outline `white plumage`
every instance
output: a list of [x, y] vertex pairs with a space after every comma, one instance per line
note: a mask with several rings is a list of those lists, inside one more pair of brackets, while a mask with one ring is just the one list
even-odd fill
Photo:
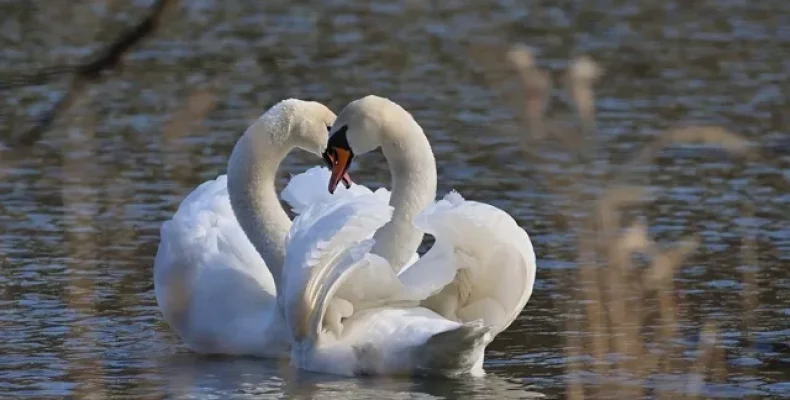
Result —
[[[436, 165], [426, 136], [408, 112], [386, 99], [370, 96], [351, 103], [337, 118], [321, 104], [290, 99], [275, 106], [251, 126], [237, 144], [229, 162], [228, 174], [202, 184], [184, 199], [172, 220], [164, 222], [154, 268], [156, 297], [167, 323], [196, 352], [276, 357], [291, 355], [291, 363], [299, 368], [343, 375], [375, 374], [482, 375], [485, 346], [514, 321], [530, 298], [535, 277], [535, 256], [528, 234], [504, 211], [487, 204], [466, 200], [455, 191], [436, 202]], [[336, 131], [342, 128], [351, 150], [361, 154], [381, 146], [393, 174], [392, 192], [382, 188], [373, 191], [359, 184], [329, 193], [330, 170], [318, 166], [292, 177], [280, 196], [298, 216], [291, 224], [274, 189], [274, 172], [289, 150], [298, 147], [319, 155], [327, 146], [327, 125]], [[435, 245], [420, 258], [415, 251], [425, 233], [435, 236]]]
[[[294, 148], [304, 149], [319, 157], [326, 147], [327, 129], [335, 119], [334, 113], [320, 103], [289, 99], [276, 104], [253, 123], [239, 140], [229, 160], [228, 174], [203, 183], [183, 200], [172, 219], [163, 223], [159, 245], [154, 264], [154, 284], [157, 303], [171, 329], [194, 351], [205, 354], [251, 355], [265, 357], [287, 356], [290, 348], [290, 336], [277, 307], [275, 278], [282, 266], [276, 261], [284, 257], [282, 244], [291, 224], [276, 195], [274, 180], [280, 161]], [[313, 201], [310, 192], [325, 192], [328, 170], [316, 167], [296, 176], [282, 195], [295, 204], [305, 205]], [[235, 212], [231, 201], [234, 197], [238, 203]], [[263, 258], [274, 260], [268, 267]]]
[[[528, 235], [506, 212], [487, 204], [465, 200], [454, 191], [435, 202], [436, 178], [432, 153], [422, 130], [405, 110], [385, 99], [369, 96], [351, 103], [337, 118], [332, 131], [341, 131], [354, 154], [364, 153], [381, 146], [393, 174], [393, 193], [380, 188], [374, 193], [358, 185], [340, 195], [328, 196], [305, 207], [295, 220], [287, 238], [284, 278], [280, 301], [293, 339], [291, 364], [304, 369], [345, 375], [376, 374], [478, 375], [483, 373], [484, 349], [491, 340], [514, 321], [530, 297], [535, 277], [535, 255]], [[424, 232], [433, 235], [437, 241], [424, 256], [417, 258], [414, 253]]]

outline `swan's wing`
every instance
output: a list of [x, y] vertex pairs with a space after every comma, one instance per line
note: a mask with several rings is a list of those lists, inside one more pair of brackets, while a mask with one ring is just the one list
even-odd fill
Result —
[[334, 339], [321, 343], [328, 346], [321, 355], [297, 352], [292, 354], [292, 362], [312, 370], [344, 374], [365, 373], [416, 372], [440, 374], [482, 370], [483, 350], [492, 337], [489, 333], [492, 329], [480, 321], [463, 324], [452, 321], [418, 305], [420, 298], [402, 284], [385, 259], [369, 253], [375, 243], [370, 237], [391, 218], [392, 208], [372, 195], [351, 196], [331, 202], [313, 204], [296, 219], [286, 242], [285, 277], [281, 299], [286, 319], [296, 342], [306, 341], [308, 346], [296, 345], [295, 349], [310, 349], [320, 339]]
[[255, 276], [264, 286], [273, 288], [273, 280], [264, 262], [244, 233], [236, 218], [231, 206], [227, 189], [227, 175], [221, 175], [217, 179], [208, 181], [199, 186], [183, 200], [172, 219], [163, 223], [160, 232], [161, 238], [159, 251], [163, 264], [155, 264], [155, 270], [159, 270], [158, 266], [165, 266], [164, 260], [180, 259], [192, 264], [192, 269], [199, 270], [210, 268], [233, 268], [243, 270]]
[[304, 210], [294, 221], [286, 241], [286, 254], [283, 272], [283, 284], [280, 301], [294, 338], [300, 340], [313, 338], [320, 331], [324, 315], [333, 296], [349, 273], [361, 267], [374, 256], [368, 255], [373, 242], [369, 237], [390, 219], [393, 208], [378, 200], [373, 194], [361, 195], [346, 193], [332, 198], [327, 201], [314, 203]]
[[402, 271], [399, 276], [405, 286], [423, 296], [430, 296], [423, 305], [450, 319], [462, 322], [468, 322], [482, 319], [486, 325], [495, 326], [493, 333], [497, 333], [507, 328], [522, 310], [531, 295], [536, 272], [535, 255], [528, 234], [504, 211], [488, 204], [465, 200], [456, 192], [452, 192], [443, 199], [430, 206], [415, 218], [415, 225], [437, 239], [434, 246], [418, 261]]
[[[337, 196], [345, 196], [346, 191], [356, 195], [370, 194], [374, 192], [365, 186], [354, 183], [347, 190], [344, 185], [339, 185], [334, 194], [330, 194], [327, 188], [331, 173], [328, 168], [316, 166], [300, 174], [293, 176], [281, 193], [281, 198], [288, 203], [292, 210], [296, 215], [300, 214], [311, 205], [316, 203], [329, 201]], [[389, 192], [385, 189], [379, 189], [375, 191], [376, 197], [386, 205], [389, 201]]]
[[[313, 167], [305, 172], [293, 177], [282, 192], [281, 197], [290, 204], [294, 213], [298, 215], [302, 213], [314, 204], [335, 203], [336, 206], [345, 201], [349, 201], [357, 196], [364, 195], [370, 196], [378, 202], [369, 212], [380, 212], [380, 206], [389, 204], [391, 192], [383, 187], [373, 191], [362, 185], [354, 184], [347, 190], [343, 185], [339, 185], [335, 193], [331, 195], [325, 187], [330, 178], [330, 171], [323, 167]], [[369, 260], [364, 267], [350, 277], [346, 284], [341, 287], [338, 295], [354, 303], [359, 308], [364, 302], [369, 306], [377, 302], [392, 298], [392, 294], [402, 286], [393, 283], [397, 279], [391, 271], [389, 264], [384, 259], [374, 258]], [[420, 256], [415, 252], [410, 264], [416, 261]], [[375, 232], [374, 228], [366, 238], [371, 238]], [[371, 287], [377, 287], [377, 291], [365, 290]], [[312, 212], [326, 212], [327, 208]], [[307, 224], [303, 218], [301, 224]]]
[[[168, 325], [194, 350], [202, 352], [243, 353], [258, 353], [246, 345], [244, 341], [260, 342], [260, 335], [254, 341], [250, 337], [259, 334], [254, 327], [263, 327], [262, 314], [266, 304], [274, 304], [275, 288], [273, 279], [265, 263], [255, 250], [235, 218], [228, 196], [226, 176], [222, 175], [199, 186], [182, 201], [172, 219], [164, 222], [160, 231], [161, 237], [154, 264], [154, 284], [157, 301]], [[249, 333], [248, 339], [241, 331]]]

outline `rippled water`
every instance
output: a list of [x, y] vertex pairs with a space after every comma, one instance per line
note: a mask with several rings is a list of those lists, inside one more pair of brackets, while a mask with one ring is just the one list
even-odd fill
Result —
[[[703, 245], [678, 273], [674, 283], [686, 301], [680, 309], [680, 328], [692, 346], [702, 321], [717, 321], [726, 353], [724, 380], [702, 387], [710, 397], [790, 396], [790, 272], [788, 117], [790, 6], [782, 1], [509, 1], [245, 1], [199, 1], [189, 1], [167, 18], [161, 32], [130, 54], [122, 70], [98, 84], [32, 148], [0, 151], [0, 395], [42, 397], [172, 396], [222, 398], [262, 395], [325, 398], [519, 398], [531, 391], [562, 398], [570, 373], [566, 368], [566, 336], [590, 337], [590, 332], [569, 331], [559, 303], [574, 299], [577, 260], [573, 228], [564, 215], [566, 176], [579, 167], [565, 158], [537, 164], [526, 162], [519, 149], [519, 125], [510, 99], [516, 83], [503, 55], [512, 43], [523, 42], [534, 48], [541, 64], [559, 75], [570, 56], [587, 52], [608, 71], [597, 88], [599, 127], [604, 146], [600, 159], [620, 163], [654, 138], [658, 130], [681, 123], [722, 125], [758, 143], [768, 155], [766, 161], [747, 161], [688, 146], [665, 151], [654, 165], [636, 171], [655, 192], [654, 201], [640, 211], [655, 238], [669, 242], [696, 231]], [[204, 358], [189, 353], [163, 322], [152, 291], [152, 267], [161, 222], [170, 217], [183, 197], [199, 183], [223, 173], [230, 150], [247, 125], [275, 101], [288, 97], [316, 99], [338, 111], [349, 101], [370, 93], [391, 97], [412, 112], [425, 129], [437, 155], [440, 194], [455, 188], [469, 198], [488, 202], [510, 212], [531, 235], [540, 262], [534, 294], [519, 319], [488, 348], [484, 380], [440, 381], [389, 379], [344, 379], [300, 373], [281, 365], [246, 359]], [[151, 1], [66, 2], [0, 2], [0, 83], [38, 67], [75, 63], [144, 14]], [[44, 112], [65, 87], [65, 80], [2, 91], [0, 124], [3, 134], [20, 131], [28, 121]], [[743, 225], [755, 227], [758, 246], [758, 306], [749, 327], [759, 340], [755, 350], [743, 349], [742, 269], [754, 268], [739, 257]], [[193, 94], [205, 90], [217, 97], [206, 118], [183, 129], [169, 122]], [[388, 181], [388, 172], [380, 154], [360, 158], [353, 177], [366, 185]], [[295, 153], [287, 160], [281, 180], [319, 162], [310, 155]], [[652, 376], [643, 385], [684, 389], [677, 376]], [[592, 369], [584, 367], [573, 375], [596, 386], [598, 381]], [[755, 207], [755, 219], [741, 218], [748, 202]]]

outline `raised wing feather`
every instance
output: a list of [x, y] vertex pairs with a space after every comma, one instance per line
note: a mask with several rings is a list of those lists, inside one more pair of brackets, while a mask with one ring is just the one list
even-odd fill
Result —
[[531, 295], [535, 277], [535, 255], [528, 234], [505, 212], [491, 205], [465, 200], [456, 192], [451, 192], [441, 200], [426, 208], [415, 220], [415, 225], [437, 239], [434, 246], [418, 261], [400, 273], [400, 279], [410, 290], [425, 296], [431, 296], [422, 304], [445, 317], [460, 322], [483, 320], [485, 324], [495, 327], [494, 334], [506, 329], [519, 314]]
[[296, 214], [300, 214], [312, 204], [329, 201], [337, 194], [343, 195], [346, 191], [354, 195], [374, 194], [379, 201], [387, 205], [390, 198], [390, 192], [382, 187], [374, 192], [365, 186], [356, 183], [352, 184], [350, 188], [346, 189], [344, 185], [339, 185], [334, 195], [329, 193], [327, 189], [327, 183], [329, 182], [331, 173], [326, 167], [315, 166], [302, 173], [292, 177], [281, 193], [281, 198], [288, 203], [292, 210]]

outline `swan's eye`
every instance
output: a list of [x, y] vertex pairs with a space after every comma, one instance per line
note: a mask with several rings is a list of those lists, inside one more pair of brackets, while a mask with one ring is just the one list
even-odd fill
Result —
[[331, 133], [331, 128], [333, 128], [329, 125], [326, 126], [328, 134], [330, 131]]

